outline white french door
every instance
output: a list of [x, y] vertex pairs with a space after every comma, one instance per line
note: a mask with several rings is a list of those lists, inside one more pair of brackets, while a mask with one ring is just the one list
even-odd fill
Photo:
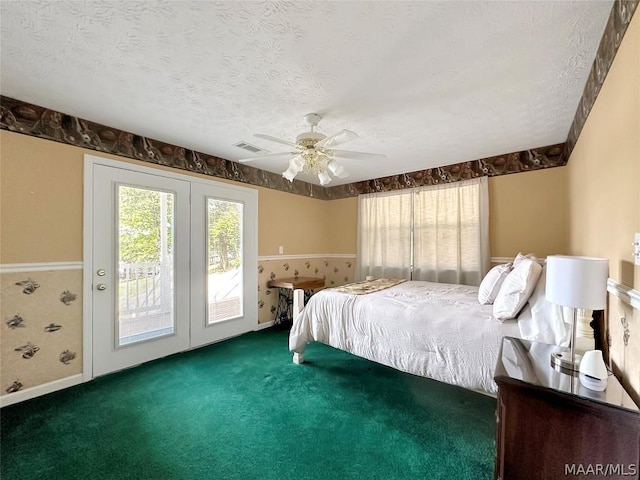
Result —
[[90, 367], [94, 377], [253, 330], [257, 324], [257, 196], [254, 190], [194, 179], [189, 177], [87, 156], [85, 160], [85, 223], [89, 241], [85, 241], [85, 290], [88, 303], [85, 314], [90, 316], [91, 335], [85, 335], [85, 355], [91, 354], [91, 359], [85, 358], [85, 371]]
[[191, 348], [240, 334], [253, 329], [257, 324], [257, 249], [254, 242], [257, 237], [256, 222], [246, 221], [251, 215], [251, 203], [244, 189], [230, 188], [221, 185], [214, 188], [207, 184], [192, 184], [192, 222], [191, 313]]

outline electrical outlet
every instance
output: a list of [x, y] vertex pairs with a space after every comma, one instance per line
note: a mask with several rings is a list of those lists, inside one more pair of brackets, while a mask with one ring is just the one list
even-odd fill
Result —
[[634, 245], [634, 254], [633, 252], [635, 266], [636, 265], [640, 265], [640, 233], [635, 233], [635, 237], [633, 247]]
[[279, 252], [279, 254], [284, 254], [284, 248], [283, 246], [279, 246], [278, 250]]

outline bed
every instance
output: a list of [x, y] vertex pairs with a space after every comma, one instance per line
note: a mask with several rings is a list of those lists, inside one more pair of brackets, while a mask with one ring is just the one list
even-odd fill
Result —
[[[315, 294], [303, 309], [294, 305], [294, 311], [301, 310], [295, 315], [289, 338], [289, 349], [294, 355], [294, 362], [303, 363], [306, 345], [310, 342], [319, 342], [402, 371], [478, 391], [495, 394], [497, 390], [493, 374], [502, 339], [506, 336], [522, 338], [519, 326], [520, 319], [500, 322], [492, 316], [492, 305], [481, 305], [478, 301], [478, 287], [417, 281], [408, 281], [365, 295], [343, 293], [334, 289], [326, 289]], [[521, 314], [522, 320], [531, 329], [531, 309], [528, 305]], [[542, 302], [544, 302], [544, 286], [542, 286]], [[300, 300], [294, 297], [295, 303], [301, 305]]]

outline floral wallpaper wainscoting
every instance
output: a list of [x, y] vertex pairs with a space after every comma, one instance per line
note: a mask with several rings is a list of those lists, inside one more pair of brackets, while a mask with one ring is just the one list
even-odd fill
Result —
[[286, 257], [274, 259], [272, 256], [267, 259], [259, 259], [258, 266], [258, 313], [259, 323], [274, 321], [278, 297], [278, 289], [271, 289], [267, 287], [267, 282], [272, 279], [298, 277], [316, 277], [325, 279], [325, 288], [342, 285], [354, 281], [355, 265], [355, 256], [345, 256], [338, 257], [326, 256], [327, 257], [291, 258]]
[[0, 274], [0, 347], [1, 354], [0, 395], [6, 395], [74, 375], [82, 373], [82, 269], [77, 269], [17, 272], [8, 270]]

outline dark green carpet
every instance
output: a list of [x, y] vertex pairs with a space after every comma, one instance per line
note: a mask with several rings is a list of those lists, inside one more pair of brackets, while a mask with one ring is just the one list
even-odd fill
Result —
[[59, 392], [1, 409], [1, 476], [3, 480], [48, 479], [400, 479], [491, 479], [494, 465], [494, 399], [445, 384], [407, 375], [319, 344], [309, 345], [306, 365], [294, 365], [287, 349], [287, 332], [263, 331], [150, 363]]

